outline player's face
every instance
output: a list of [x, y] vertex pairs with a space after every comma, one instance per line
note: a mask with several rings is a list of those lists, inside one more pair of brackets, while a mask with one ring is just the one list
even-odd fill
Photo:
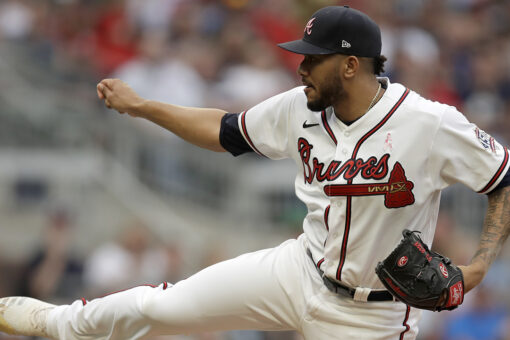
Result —
[[303, 83], [306, 87], [304, 91], [307, 97], [307, 107], [313, 111], [321, 111], [337, 102], [344, 94], [344, 90], [340, 73], [340, 64], [335, 55], [306, 55], [303, 60], [298, 69], [298, 73], [301, 77]]

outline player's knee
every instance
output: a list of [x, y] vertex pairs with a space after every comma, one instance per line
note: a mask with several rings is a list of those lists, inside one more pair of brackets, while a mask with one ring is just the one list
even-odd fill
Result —
[[166, 282], [157, 287], [148, 288], [139, 306], [139, 311], [142, 316], [146, 319], [158, 321], [162, 318], [162, 314], [165, 314], [168, 318], [168, 314], [171, 314], [172, 308], [172, 303], [168, 302], [174, 300], [168, 295], [172, 295], [172, 285]]
[[190, 322], [190, 320], [196, 320], [196, 318], [200, 312], [200, 308], [194, 303], [192, 297], [188, 294], [182, 292], [182, 290], [176, 289], [171, 285], [170, 284], [165, 288], [161, 286], [147, 291], [143, 298], [139, 307], [139, 311], [143, 318], [152, 322], [164, 323], [167, 327], [181, 326]]

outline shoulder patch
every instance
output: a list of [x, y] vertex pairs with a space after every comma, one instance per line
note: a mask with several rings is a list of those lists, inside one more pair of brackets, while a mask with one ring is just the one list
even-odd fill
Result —
[[494, 138], [484, 131], [480, 129], [477, 127], [475, 127], [474, 130], [476, 136], [483, 148], [494, 153], [496, 153], [498, 147], [495, 142]]

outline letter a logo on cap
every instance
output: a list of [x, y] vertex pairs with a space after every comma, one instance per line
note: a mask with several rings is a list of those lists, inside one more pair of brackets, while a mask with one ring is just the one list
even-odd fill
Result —
[[310, 19], [307, 23], [305, 27], [304, 32], [305, 32], [309, 35], [311, 34], [312, 30], [313, 22], [314, 22], [316, 18], [314, 17]]

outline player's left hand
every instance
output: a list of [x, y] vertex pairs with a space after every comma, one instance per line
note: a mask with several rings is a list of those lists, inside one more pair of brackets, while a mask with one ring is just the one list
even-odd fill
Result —
[[456, 309], [463, 301], [465, 291], [462, 271], [447, 258], [437, 252], [431, 251], [421, 239], [418, 232], [405, 229], [403, 233], [403, 238], [399, 245], [381, 262], [376, 266], [376, 272], [386, 289], [399, 300], [413, 307], [436, 311]]

